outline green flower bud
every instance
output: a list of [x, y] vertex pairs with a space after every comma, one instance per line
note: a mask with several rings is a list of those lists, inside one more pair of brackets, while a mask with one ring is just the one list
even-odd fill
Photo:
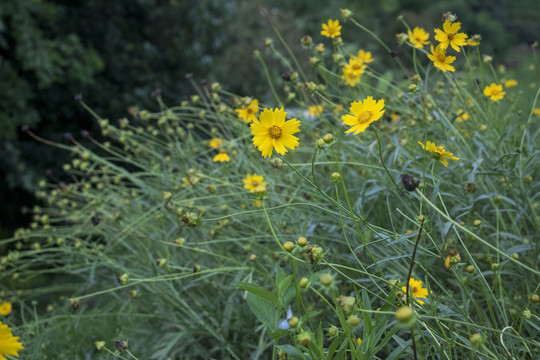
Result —
[[331, 285], [333, 281], [333, 277], [331, 274], [325, 273], [320, 276], [319, 281], [320, 281], [322, 285], [326, 286], [330, 286]]
[[283, 244], [284, 249], [288, 252], [292, 252], [294, 250], [295, 246], [293, 242], [288, 241]]
[[396, 318], [399, 322], [403, 323], [407, 323], [408, 322], [414, 317], [414, 313], [413, 309], [409, 306], [406, 305], [401, 307], [396, 311]]

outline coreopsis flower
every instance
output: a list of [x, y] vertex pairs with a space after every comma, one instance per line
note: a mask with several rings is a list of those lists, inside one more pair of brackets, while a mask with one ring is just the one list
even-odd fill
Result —
[[234, 110], [238, 113], [238, 117], [244, 120], [245, 123], [249, 123], [255, 120], [256, 120], [256, 115], [259, 110], [258, 104], [258, 100], [257, 99], [253, 99], [247, 107], [244, 104], [240, 109], [236, 109]]
[[209, 142], [209, 146], [214, 149], [219, 148], [222, 144], [223, 142], [221, 138], [211, 138]]
[[266, 186], [267, 183], [264, 181], [264, 177], [262, 175], [258, 175], [255, 173], [252, 175], [248, 173], [246, 176], [246, 178], [242, 180], [244, 184], [244, 187], [254, 193], [256, 188], [262, 186], [262, 187]]
[[372, 54], [370, 51], [365, 51], [361, 49], [360, 49], [355, 57], [356, 59], [362, 63], [370, 63], [374, 61], [374, 57], [373, 59]]
[[445, 150], [443, 146], [437, 146], [433, 143], [427, 140], [426, 145], [425, 145], [419, 141], [418, 143], [422, 146], [422, 148], [432, 153], [433, 158], [440, 161], [446, 168], [448, 165], [448, 160], [446, 159], [454, 160], [458, 160], [460, 159], [452, 155], [454, 154]]
[[444, 72], [449, 71], [454, 72], [455, 68], [450, 64], [454, 62], [456, 58], [455, 56], [446, 56], [445, 50], [439, 45], [434, 49], [432, 44], [431, 46], [431, 54], [427, 55], [429, 59], [433, 61], [433, 65], [438, 68]]
[[484, 95], [488, 97], [493, 101], [497, 101], [502, 99], [506, 93], [503, 91], [503, 87], [504, 86], [493, 83], [490, 85], [485, 87], [484, 91]]
[[300, 121], [294, 119], [286, 121], [286, 113], [283, 108], [271, 110], [265, 108], [260, 115], [260, 121], [255, 119], [250, 126], [253, 137], [253, 143], [261, 152], [263, 157], [268, 157], [272, 155], [273, 148], [278, 153], [282, 155], [286, 153], [288, 148], [292, 150], [299, 145], [298, 138], [292, 135], [299, 132]]
[[353, 56], [349, 59], [349, 63], [345, 65], [344, 70], [344, 72], [349, 72], [360, 75], [364, 73], [366, 68], [367, 68], [367, 64], [366, 66], [363, 61], [359, 60], [359, 58]]
[[322, 24], [323, 31], [322, 29], [321, 34], [321, 35], [332, 38], [332, 39], [341, 35], [341, 30], [342, 26], [339, 24], [339, 20], [335, 20], [329, 19], [327, 24]]
[[213, 162], [228, 162], [230, 161], [230, 157], [229, 156], [226, 152], [222, 150], [213, 158]]
[[323, 113], [323, 108], [321, 105], [318, 105], [314, 106], [310, 106], [308, 111], [310, 116], [318, 116]]
[[363, 102], [361, 101], [351, 102], [350, 111], [353, 115], [346, 114], [341, 117], [345, 124], [352, 127], [345, 132], [347, 133], [354, 132], [354, 135], [364, 131], [371, 123], [381, 118], [385, 111], [384, 106], [384, 99], [376, 101], [369, 95]]
[[517, 86], [518, 84], [518, 82], [514, 79], [510, 79], [504, 82], [504, 87], [508, 88]]
[[10, 328], [6, 325], [0, 322], [0, 360], [6, 360], [5, 355], [18, 357], [18, 351], [24, 349], [22, 343], [17, 341], [20, 337], [14, 337]]
[[414, 31], [408, 30], [408, 34], [409, 40], [413, 46], [417, 47], [418, 48], [422, 48], [429, 43], [428, 38], [429, 40], [429, 33], [427, 33], [424, 29], [419, 27], [416, 27], [412, 30]]
[[5, 316], [9, 315], [10, 314], [12, 309], [12, 305], [10, 302], [4, 301], [0, 306], [0, 315]]
[[434, 30], [436, 34], [434, 39], [440, 42], [439, 46], [445, 51], [450, 45], [455, 51], [460, 52], [460, 46], [463, 46], [467, 44], [466, 40], [468, 36], [463, 33], [457, 33], [461, 27], [461, 22], [455, 22], [453, 23], [449, 20], [447, 18], [443, 25], [443, 30], [438, 29], [438, 28]]
[[[409, 284], [410, 290], [409, 294], [412, 295], [413, 298], [417, 300], [420, 305], [424, 305], [424, 301], [418, 299], [427, 298], [428, 292], [427, 288], [423, 288], [423, 282], [420, 280], [415, 280], [415, 279], [411, 277], [410, 280]], [[402, 289], [404, 292], [408, 292], [405, 286], [403, 286]]]
[[458, 109], [456, 113], [457, 117], [456, 118], [456, 122], [460, 123], [464, 121], [469, 119], [469, 114], [461, 109]]

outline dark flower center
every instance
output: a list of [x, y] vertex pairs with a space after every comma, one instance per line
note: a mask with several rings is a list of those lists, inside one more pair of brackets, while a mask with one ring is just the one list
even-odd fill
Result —
[[282, 129], [279, 127], [275, 125], [272, 125], [268, 130], [269, 136], [275, 139], [279, 138], [282, 134]]

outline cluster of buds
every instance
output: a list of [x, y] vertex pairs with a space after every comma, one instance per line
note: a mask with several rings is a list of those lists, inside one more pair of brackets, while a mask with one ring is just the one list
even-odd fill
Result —
[[323, 250], [320, 246], [314, 245], [310, 245], [306, 247], [305, 252], [311, 262], [311, 264], [317, 264], [322, 260], [323, 256]]
[[448, 253], [448, 255], [445, 260], [445, 266], [446, 270], [449, 270], [453, 265], [458, 264], [461, 260], [460, 254], [455, 250], [450, 250]]

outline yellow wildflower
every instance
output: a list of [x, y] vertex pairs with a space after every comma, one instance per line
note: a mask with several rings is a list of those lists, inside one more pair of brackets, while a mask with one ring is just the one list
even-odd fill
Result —
[[385, 111], [384, 108], [384, 99], [376, 101], [369, 95], [364, 101], [351, 102], [350, 112], [354, 115], [343, 115], [341, 118], [345, 124], [352, 127], [345, 132], [347, 133], [354, 132], [354, 135], [364, 131], [371, 123], [381, 118]]
[[278, 153], [282, 155], [286, 153], [288, 148], [292, 150], [299, 145], [298, 138], [291, 134], [299, 132], [300, 121], [294, 119], [286, 121], [286, 113], [283, 108], [271, 110], [265, 108], [260, 115], [260, 121], [254, 120], [250, 127], [253, 135], [253, 143], [261, 152], [263, 157], [268, 157], [272, 155], [273, 148]]
[[424, 29], [419, 27], [415, 27], [412, 32], [408, 29], [408, 34], [409, 40], [413, 46], [414, 46], [418, 48], [422, 48], [429, 43], [428, 38], [429, 40], [429, 33], [427, 33]]
[[252, 192], [254, 192], [256, 188], [261, 186], [265, 187], [267, 183], [264, 181], [264, 177], [262, 175], [258, 175], [255, 173], [252, 175], [248, 173], [246, 176], [246, 178], [242, 180], [244, 184], [244, 187]]
[[443, 146], [437, 146], [433, 143], [429, 141], [427, 141], [425, 147], [424, 144], [419, 141], [418, 143], [426, 150], [432, 153], [433, 158], [440, 161], [446, 168], [448, 165], [448, 163], [447, 159], [454, 160], [458, 160], [460, 159], [452, 155], [454, 154], [445, 150]]
[[357, 341], [358, 345], [361, 345], [363, 341], [362, 340], [361, 338], [357, 338]]
[[480, 42], [479, 41], [472, 38], [468, 38], [470, 39], [467, 39], [467, 45], [470, 46], [476, 46], [480, 45]]
[[[415, 280], [415, 279], [411, 277], [410, 280], [409, 284], [410, 290], [409, 294], [412, 295], [413, 298], [417, 300], [420, 305], [424, 305], [424, 301], [418, 299], [421, 298], [427, 298], [428, 292], [427, 288], [423, 288], [423, 282], [420, 280]], [[408, 292], [405, 286], [403, 286], [402, 289], [404, 292]]]
[[484, 95], [488, 97], [493, 101], [497, 101], [503, 99], [504, 95], [507, 94], [503, 91], [503, 87], [504, 86], [493, 83], [490, 85], [485, 87], [484, 91]]
[[317, 105], [315, 106], [310, 106], [309, 109], [309, 115], [312, 116], [318, 116], [323, 113], [323, 108], [321, 105]]
[[464, 121], [469, 119], [469, 115], [468, 113], [463, 111], [462, 109], [458, 109], [456, 113], [457, 117], [456, 118], [456, 122], [460, 123]]
[[333, 38], [337, 37], [341, 35], [341, 30], [342, 26], [339, 24], [339, 20], [335, 20], [329, 19], [327, 24], [322, 24], [323, 31], [322, 29], [321, 34], [322, 35], [328, 37]]
[[0, 323], [0, 360], [4, 360], [7, 359], [3, 356], [5, 355], [18, 357], [18, 351], [24, 349], [22, 343], [17, 341], [20, 337], [14, 337], [9, 327], [1, 322]]
[[508, 88], [517, 86], [518, 84], [518, 82], [514, 79], [510, 79], [504, 82], [504, 87]]
[[0, 306], [0, 315], [5, 316], [9, 315], [11, 313], [12, 309], [12, 305], [10, 302], [4, 301]]
[[429, 59], [433, 61], [433, 65], [438, 68], [444, 72], [449, 71], [454, 72], [455, 68], [450, 64], [454, 62], [456, 58], [455, 56], [446, 56], [445, 51], [442, 47], [438, 46], [434, 49], [432, 44], [431, 47], [431, 54], [427, 55]]
[[370, 63], [374, 61], [374, 57], [373, 59], [372, 54], [370, 51], [365, 51], [360, 49], [355, 57], [357, 60], [363, 63]]
[[540, 116], [540, 108], [536, 108], [533, 110], [533, 114], [537, 116]]
[[221, 138], [211, 138], [209, 142], [209, 145], [210, 147], [215, 149], [220, 147], [221, 146], [223, 142]]
[[213, 158], [213, 162], [228, 162], [230, 161], [230, 157], [229, 156], [226, 152], [222, 150]]
[[247, 107], [244, 104], [240, 109], [236, 109], [234, 110], [238, 113], [238, 117], [244, 120], [245, 123], [249, 123], [255, 120], [256, 120], [256, 115], [259, 110], [258, 104], [258, 100], [257, 99], [253, 99]]
[[443, 25], [443, 30], [438, 29], [438, 28], [434, 30], [436, 34], [434, 39], [440, 42], [439, 46], [445, 51], [450, 45], [455, 51], [460, 52], [460, 46], [466, 45], [466, 40], [468, 36], [463, 33], [457, 33], [461, 27], [461, 22], [456, 22], [452, 23], [447, 18]]

